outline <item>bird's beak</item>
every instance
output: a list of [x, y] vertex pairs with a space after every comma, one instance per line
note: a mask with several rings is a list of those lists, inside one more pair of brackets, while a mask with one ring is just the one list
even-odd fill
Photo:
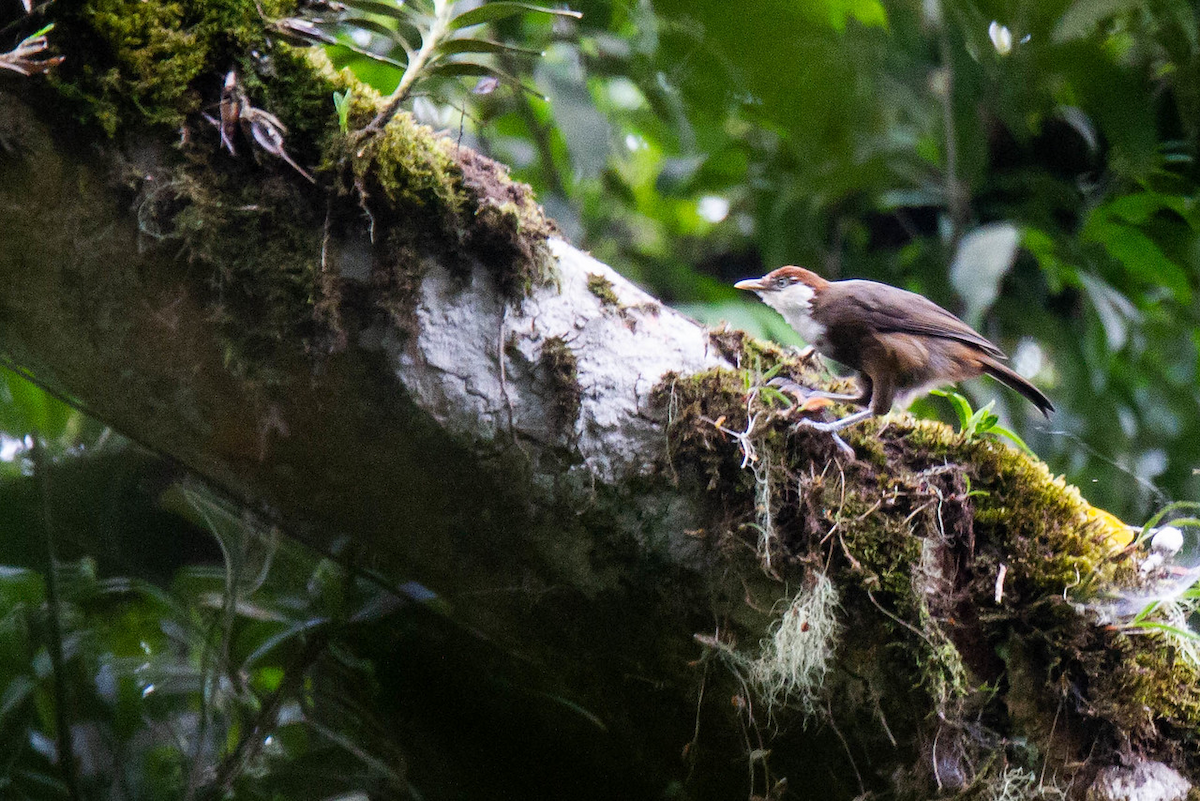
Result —
[[734, 284], [734, 287], [738, 289], [757, 292], [765, 289], [761, 278], [757, 279], [747, 279], [741, 280]]

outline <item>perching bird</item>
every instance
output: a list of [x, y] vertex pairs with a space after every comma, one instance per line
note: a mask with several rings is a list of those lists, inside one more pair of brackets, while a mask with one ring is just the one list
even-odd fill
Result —
[[[931, 389], [987, 373], [1024, 396], [1046, 415], [1054, 408], [1048, 398], [1032, 384], [1000, 361], [1006, 354], [957, 317], [921, 295], [873, 281], [863, 280], [828, 281], [808, 269], [786, 265], [760, 278], [737, 281], [736, 288], [752, 291], [784, 317], [785, 321], [822, 355], [859, 371], [861, 393], [850, 395], [823, 393], [826, 397], [867, 407], [832, 423], [804, 422], [821, 431], [835, 432], [875, 415], [887, 414], [896, 400], [906, 401]], [[850, 450], [834, 433], [839, 446]]]

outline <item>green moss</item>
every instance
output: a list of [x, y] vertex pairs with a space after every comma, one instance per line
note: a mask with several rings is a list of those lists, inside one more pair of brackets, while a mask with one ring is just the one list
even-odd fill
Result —
[[[330, 63], [320, 49], [298, 49], [266, 36], [264, 21], [291, 13], [295, 4], [282, 0], [98, 0], [82, 6], [53, 6], [54, 44], [66, 53], [87, 53], [87, 59], [70, 58], [55, 74], [55, 86], [84, 122], [100, 124], [111, 136], [126, 137], [148, 127], [182, 130], [181, 147], [156, 154], [149, 169], [139, 165], [129, 172], [141, 229], [150, 239], [177, 242], [193, 270], [212, 270], [204, 280], [220, 299], [214, 316], [228, 324], [227, 363], [240, 374], [269, 372], [265, 356], [282, 342], [299, 340], [336, 350], [350, 341], [344, 323], [365, 313], [343, 309], [347, 299], [336, 271], [323, 271], [330, 242], [369, 227], [376, 247], [372, 278], [384, 308], [402, 328], [409, 328], [415, 296], [427, 264], [436, 259], [465, 281], [482, 262], [505, 297], [517, 298], [548, 277], [551, 261], [544, 239], [556, 231], [523, 185], [510, 181], [502, 168], [400, 113], [374, 137], [342, 134], [331, 102], [334, 91], [350, 91], [350, 126], [361, 129], [376, 114], [379, 95]], [[223, 152], [216, 128], [199, 114], [215, 116], [225, 73], [235, 68], [250, 104], [277, 116], [286, 127], [285, 148], [291, 157], [318, 176], [320, 186], [310, 187], [285, 163], [237, 135], [237, 155]]]
[[[833, 450], [826, 435], [793, 428], [790, 421], [759, 401], [748, 411], [758, 419], [752, 437], [760, 462], [743, 466], [744, 446], [725, 431], [746, 431], [748, 399], [758, 376], [777, 365], [805, 385], [818, 383], [806, 362], [737, 332], [721, 330], [713, 333], [713, 345], [740, 369], [665, 376], [654, 395], [667, 423], [670, 470], [679, 480], [699, 479], [719, 530], [708, 533], [734, 569], [746, 569], [745, 554], [760, 547], [756, 505], [764, 462], [769, 465], [777, 544], [771, 566], [785, 582], [801, 581], [807, 567], [817, 563], [836, 577], [846, 614], [858, 629], [887, 632], [888, 649], [852, 650], [856, 659], [878, 659], [877, 666], [849, 665], [852, 674], [890, 676], [925, 699], [910, 701], [913, 719], [892, 718], [891, 726], [934, 735], [947, 721], [986, 720], [1002, 737], [1029, 738], [1031, 753], [1058, 766], [1086, 759], [1090, 754], [1071, 751], [1072, 744], [1092, 740], [1098, 731], [1138, 732], [1142, 743], [1162, 742], [1162, 732], [1194, 731], [1200, 722], [1200, 670], [1187, 659], [1143, 639], [1116, 648], [1113, 633], [1096, 626], [1078, 607], [1104, 590], [1136, 582], [1131, 563], [1117, 555], [1118, 537], [1110, 520], [1040, 462], [991, 437], [968, 439], [945, 425], [900, 416], [867, 422], [845, 433], [859, 458], [847, 461]], [[1084, 725], [1048, 703], [1026, 703], [1030, 714], [1018, 716], [1023, 686], [1005, 691], [1005, 677], [1037, 686], [1068, 687], [1082, 698], [1090, 720], [1077, 739], [1062, 734]], [[973, 746], [965, 751], [983, 776], [990, 750]], [[1016, 640], [1026, 644], [1018, 666], [998, 659]], [[995, 600], [1000, 575], [1001, 601]]]
[[[80, 104], [84, 120], [97, 122], [111, 136], [133, 123], [177, 127], [204, 106], [205, 98], [219, 94], [221, 76], [213, 68], [222, 63], [225, 69], [248, 58], [251, 50], [266, 51], [261, 12], [252, 0], [94, 0], [90, 3], [51, 7], [47, 17], [56, 23], [52, 43], [69, 57], [51, 79], [60, 91]], [[274, 2], [266, 3], [262, 13], [276, 14], [284, 4]], [[87, 53], [86, 59], [74, 57], [74, 53]]]
[[381, 132], [362, 143], [349, 143], [351, 165], [355, 179], [360, 186], [381, 191], [391, 207], [413, 207], [433, 209], [444, 213], [454, 221], [460, 216], [466, 203], [461, 176], [450, 151], [451, 146], [448, 140], [434, 135], [432, 130], [415, 122], [409, 114], [399, 114]]
[[621, 304], [615, 292], [612, 282], [605, 276], [589, 272], [587, 280], [587, 285], [590, 292], [600, 301], [602, 306], [608, 309], [619, 309]]
[[539, 359], [539, 363], [543, 369], [553, 397], [553, 412], [556, 424], [563, 427], [572, 427], [578, 418], [581, 406], [581, 390], [578, 379], [578, 359], [562, 337], [551, 337], [544, 342]]
[[1171, 739], [1177, 742], [1189, 742], [1193, 747], [1200, 746], [1200, 667], [1184, 654], [1163, 635], [1147, 633], [1135, 639], [1119, 633], [1110, 633], [1101, 649], [1097, 648], [1085, 658], [1089, 676], [1095, 684], [1094, 696], [1102, 713], [1118, 722], [1122, 730], [1141, 740], [1152, 740], [1159, 727], [1169, 728]]

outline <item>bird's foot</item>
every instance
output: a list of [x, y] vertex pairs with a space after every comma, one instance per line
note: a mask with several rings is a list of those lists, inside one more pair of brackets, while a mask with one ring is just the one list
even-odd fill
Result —
[[850, 460], [856, 459], [856, 454], [852, 447], [847, 444], [838, 432], [843, 426], [840, 420], [828, 423], [820, 422], [807, 418], [802, 418], [795, 423], [797, 428], [804, 427], [829, 434], [837, 448]]
[[813, 429], [821, 432], [834, 433], [845, 427], [840, 420], [829, 422], [821, 422], [808, 418], [804, 418], [797, 421], [797, 425]]

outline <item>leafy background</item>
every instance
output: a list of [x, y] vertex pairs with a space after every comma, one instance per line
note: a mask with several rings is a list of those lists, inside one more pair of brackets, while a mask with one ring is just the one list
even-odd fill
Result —
[[[450, 45], [442, 68], [420, 78], [405, 103], [422, 119], [513, 167], [575, 242], [676, 306], [710, 324], [724, 321], [794, 345], [796, 336], [770, 310], [731, 289], [733, 281], [788, 263], [805, 264], [830, 277], [869, 277], [913, 289], [960, 313], [1013, 355], [1016, 366], [1046, 388], [1059, 410], [1048, 423], [1018, 398], [982, 381], [964, 388], [978, 407], [995, 397], [1004, 422], [1097, 504], [1137, 523], [1171, 499], [1197, 498], [1200, 440], [1196, 144], [1200, 128], [1200, 19], [1195, 5], [1179, 0], [972, 2], [965, 0], [764, 0], [736, 5], [708, 0], [581, 0], [582, 19], [512, 10], [454, 35], [495, 45]], [[429, 642], [456, 642], [472, 655], [447, 664], [484, 663], [430, 593], [415, 585], [398, 592], [265, 530], [157, 458], [6, 371], [0, 379], [0, 488], [5, 565], [0, 574], [0, 797], [419, 798], [442, 775], [520, 782], [497, 765], [478, 765], [480, 747], [435, 722], [466, 686], [498, 688], [486, 704], [533, 692], [487, 669], [438, 693], [428, 665], [396, 658]], [[386, 94], [394, 90], [427, 19], [446, 3], [415, 6], [425, 21], [364, 0], [319, 24], [332, 54]], [[72, 710], [71, 747], [80, 758], [77, 776], [60, 773], [53, 755], [65, 746], [56, 714], [64, 697]], [[916, 412], [953, 419], [950, 402], [930, 398]], [[487, 744], [491, 752], [514, 737], [515, 726]], [[563, 699], [541, 700], [578, 717]]]

